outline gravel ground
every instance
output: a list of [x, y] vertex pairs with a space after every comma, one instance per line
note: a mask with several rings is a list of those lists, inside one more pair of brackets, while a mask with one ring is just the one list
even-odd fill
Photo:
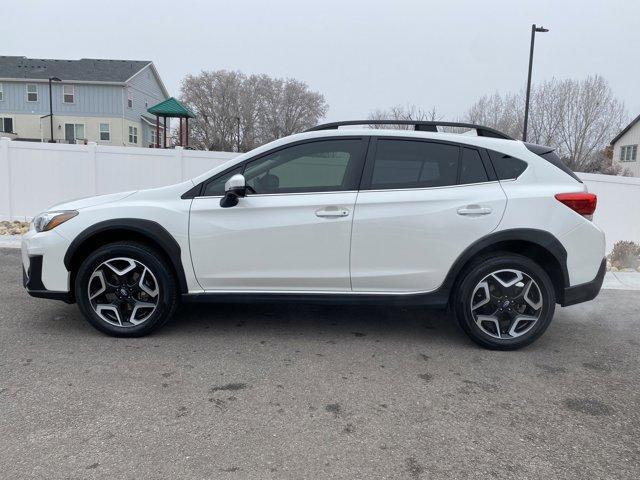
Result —
[[29, 222], [11, 221], [0, 221], [0, 235], [21, 235], [27, 232], [29, 228]]
[[558, 310], [549, 331], [535, 344], [518, 352], [491, 352], [474, 347], [444, 315], [418, 309], [281, 305], [202, 305], [181, 307], [175, 320], [154, 336], [140, 339], [113, 339], [96, 332], [83, 321], [75, 306], [28, 297], [22, 289], [18, 250], [0, 250], [0, 477], [4, 479], [180, 478], [185, 479], [347, 479], [596, 478], [637, 479], [640, 475], [640, 293], [604, 290], [595, 302]]

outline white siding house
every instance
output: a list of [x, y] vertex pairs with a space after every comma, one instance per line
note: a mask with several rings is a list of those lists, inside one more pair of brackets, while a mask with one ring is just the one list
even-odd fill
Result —
[[636, 177], [640, 177], [640, 153], [637, 151], [640, 144], [640, 114], [612, 140], [611, 143], [613, 154], [613, 161], [618, 164], [624, 169], [628, 170]]
[[[35, 59], [12, 56], [0, 56], [0, 136], [7, 136], [13, 139], [33, 141], [51, 141], [51, 128], [53, 123], [53, 140], [58, 143], [84, 143], [91, 141], [101, 144], [119, 146], [150, 146], [155, 132], [152, 116], [146, 113], [146, 109], [170, 97], [152, 61], [88, 59], [70, 60]], [[51, 104], [49, 97], [49, 79], [51, 79]]]

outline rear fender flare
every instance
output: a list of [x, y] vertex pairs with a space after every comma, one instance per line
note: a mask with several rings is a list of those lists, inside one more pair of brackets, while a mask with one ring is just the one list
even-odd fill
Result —
[[563, 285], [558, 286], [560, 291], [569, 286], [569, 276], [567, 266], [567, 254], [566, 250], [559, 240], [552, 234], [542, 230], [521, 228], [504, 230], [492, 233], [478, 240], [465, 249], [462, 253], [456, 260], [446, 276], [441, 288], [446, 291], [450, 292], [454, 287], [459, 275], [467, 264], [476, 256], [488, 250], [492, 247], [502, 243], [514, 241], [526, 242], [537, 245], [547, 251], [556, 261], [560, 267]]

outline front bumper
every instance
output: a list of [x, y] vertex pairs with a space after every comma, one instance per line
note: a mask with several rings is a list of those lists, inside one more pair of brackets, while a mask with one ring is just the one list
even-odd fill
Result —
[[23, 273], [23, 285], [27, 291], [28, 294], [34, 297], [61, 300], [67, 303], [73, 303], [73, 298], [70, 292], [55, 291], [47, 290], [42, 281], [42, 273], [43, 255], [34, 255], [28, 257], [28, 265], [26, 270], [24, 264], [22, 269]]
[[32, 229], [22, 237], [22, 254], [23, 284], [29, 294], [35, 297], [58, 299], [70, 302], [74, 300], [69, 284], [69, 273], [64, 265], [64, 255], [70, 243], [56, 231], [38, 232]]
[[569, 306], [588, 301], [594, 299], [598, 294], [603, 283], [606, 271], [606, 259], [603, 259], [600, 267], [595, 278], [588, 282], [565, 288], [563, 293], [563, 297], [559, 303], [563, 306]]

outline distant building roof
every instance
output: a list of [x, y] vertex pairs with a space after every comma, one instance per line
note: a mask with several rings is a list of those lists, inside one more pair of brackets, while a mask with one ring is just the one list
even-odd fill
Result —
[[634, 125], [640, 121], [640, 115], [639, 115], [635, 118], [623, 129], [621, 131], [610, 143], [612, 145], [618, 141], [625, 133], [631, 129]]
[[182, 117], [195, 118], [195, 114], [172, 96], [166, 100], [155, 105], [147, 109], [148, 112], [154, 115], [170, 117]]
[[52, 59], [35, 59], [22, 56], [0, 56], [0, 78], [9, 79], [21, 79], [46, 80], [51, 77], [57, 77], [65, 81], [108, 82], [121, 83], [126, 81], [151, 63], [151, 61], [125, 60], [93, 59], [66, 60]]

